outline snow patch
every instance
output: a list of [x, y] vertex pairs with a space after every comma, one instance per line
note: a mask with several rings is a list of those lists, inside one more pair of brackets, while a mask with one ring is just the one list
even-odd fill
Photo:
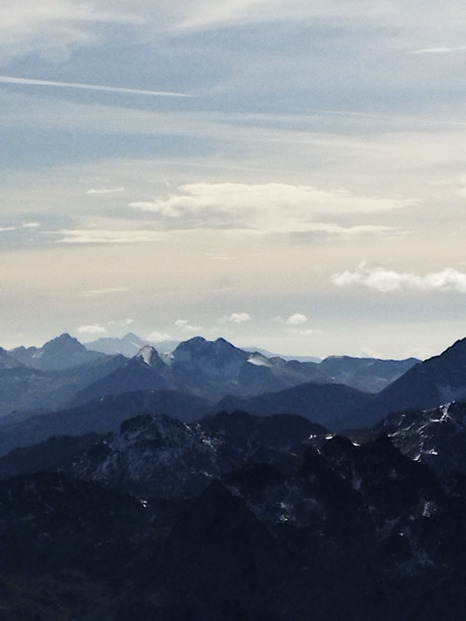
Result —
[[258, 353], [253, 353], [247, 360], [247, 362], [255, 366], [263, 366], [268, 367], [272, 366], [269, 360], [262, 355]]

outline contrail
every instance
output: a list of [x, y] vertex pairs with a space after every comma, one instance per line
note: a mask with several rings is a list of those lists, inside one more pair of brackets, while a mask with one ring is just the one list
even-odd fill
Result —
[[4, 83], [24, 85], [41, 86], [68, 88], [118, 93], [150, 96], [173, 97], [193, 97], [190, 95], [176, 92], [144, 90], [140, 89], [125, 88], [87, 84], [68, 82], [60, 82], [36, 79], [14, 77], [10, 76], [0, 76], [0, 83]]

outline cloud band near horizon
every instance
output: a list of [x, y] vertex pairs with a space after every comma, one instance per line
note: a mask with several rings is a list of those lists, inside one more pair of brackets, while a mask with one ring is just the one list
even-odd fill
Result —
[[331, 279], [334, 284], [340, 287], [356, 285], [363, 286], [384, 293], [394, 292], [403, 289], [430, 291], [454, 291], [462, 294], [466, 293], [466, 274], [450, 267], [438, 272], [429, 273], [423, 276], [408, 272], [398, 272], [380, 266], [374, 267], [369, 266], [366, 262], [362, 262], [354, 272], [347, 270], [341, 273], [336, 273], [332, 275]]

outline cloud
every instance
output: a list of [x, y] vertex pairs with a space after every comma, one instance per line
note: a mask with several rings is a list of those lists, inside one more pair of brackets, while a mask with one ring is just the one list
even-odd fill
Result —
[[98, 189], [92, 188], [86, 191], [87, 196], [88, 195], [103, 195], [117, 193], [122, 192], [126, 189], [123, 187], [118, 187], [116, 188], [100, 188]]
[[198, 332], [202, 330], [202, 326], [198, 326], [190, 324], [187, 320], [183, 319], [179, 319], [174, 322], [175, 326], [179, 328], [184, 332]]
[[35, 229], [39, 227], [40, 227], [40, 223], [36, 222], [26, 222], [18, 226], [14, 226], [0, 227], [0, 232], [15, 231], [22, 229]]
[[251, 320], [251, 316], [246, 312], [234, 312], [227, 316], [222, 317], [219, 321], [221, 323], [232, 323], [239, 324], [248, 322]]
[[[81, 293], [80, 296], [83, 297], [93, 297], [103, 295], [107, 295], [117, 293], [126, 292], [130, 289], [123, 287], [112, 287], [114, 288], [98, 289], [88, 290]], [[130, 321], [132, 322], [132, 320], [128, 320]]]
[[77, 328], [77, 332], [80, 334], [95, 335], [102, 335], [107, 333], [107, 331], [105, 327], [99, 324], [92, 324], [90, 325], [84, 325]]
[[299, 325], [307, 322], [307, 317], [304, 315], [300, 313], [296, 313], [294, 314], [289, 316], [287, 320], [286, 319], [286, 324], [291, 325]]
[[53, 233], [63, 236], [55, 243], [66, 244], [124, 244], [143, 243], [157, 241], [161, 240], [162, 235], [159, 231], [141, 230], [110, 230], [96, 229], [64, 229]]
[[[349, 239], [361, 236], [381, 236], [391, 234], [396, 234], [399, 232], [392, 227], [380, 225], [365, 225], [343, 226], [333, 223], [323, 223], [319, 222], [307, 223], [304, 222], [299, 225], [296, 224], [291, 232], [297, 237], [307, 238], [320, 236], [321, 237]], [[291, 233], [282, 228], [277, 233]]]
[[139, 89], [115, 87], [91, 84], [86, 84], [70, 82], [64, 82], [44, 80], [7, 76], [0, 76], [0, 83], [5, 83], [26, 86], [35, 86], [76, 89], [135, 95], [166, 97], [190, 97], [190, 95], [183, 93], [164, 91], [155, 91]]
[[425, 48], [414, 50], [409, 53], [413, 54], [445, 54], [450, 53], [454, 51], [452, 48], [448, 47], [438, 47], [434, 48]]
[[382, 267], [372, 267], [363, 261], [353, 273], [347, 270], [341, 273], [336, 273], [331, 276], [332, 283], [340, 287], [358, 285], [364, 286], [385, 293], [406, 289], [426, 291], [454, 291], [460, 293], [466, 293], [466, 274], [449, 267], [439, 272], [434, 272], [421, 276], [408, 272], [399, 272]]
[[118, 320], [113, 320], [106, 322], [106, 325], [110, 327], [126, 327], [135, 323], [135, 320], [130, 318], [126, 318], [128, 319]]
[[466, 50], [466, 46], [449, 47], [443, 46], [445, 47], [441, 47], [423, 48], [414, 50], [409, 53], [416, 55], [431, 54], [441, 54], [439, 55], [447, 54], [451, 54], [451, 53], [464, 51]]
[[312, 186], [277, 183], [257, 184], [233, 183], [222, 183], [212, 184], [199, 182], [180, 186], [177, 192], [148, 201], [131, 202], [128, 207], [152, 213], [157, 220], [167, 228], [181, 229], [198, 228], [232, 228], [265, 231], [286, 232], [308, 232], [350, 236], [371, 233], [383, 234], [389, 229], [385, 227], [368, 225], [351, 227], [344, 227], [331, 223], [313, 222], [316, 217], [332, 214], [364, 214], [401, 209], [418, 204], [417, 199], [356, 196], [345, 189], [325, 190]]
[[318, 334], [322, 334], [324, 332], [322, 330], [313, 328], [303, 329], [293, 328], [288, 331], [295, 336], [300, 336], [304, 337], [318, 335]]
[[0, 7], [0, 49], [5, 60], [15, 56], [24, 56], [31, 53], [39, 53], [48, 60], [61, 60], [68, 57], [75, 48], [95, 45], [104, 38], [102, 25], [136, 25], [141, 23], [141, 17], [123, 8], [114, 11], [110, 5], [108, 10], [99, 10], [96, 5], [105, 3], [89, 3], [72, 0], [42, 0], [40, 5], [33, 0], [24, 0], [20, 3], [3, 2]]
[[159, 342], [167, 340], [171, 340], [170, 334], [156, 331], [153, 331], [148, 335], [146, 340], [154, 342]]

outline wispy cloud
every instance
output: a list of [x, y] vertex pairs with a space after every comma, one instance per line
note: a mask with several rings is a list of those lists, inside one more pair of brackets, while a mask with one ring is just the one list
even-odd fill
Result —
[[130, 318], [125, 318], [127, 319], [119, 320], [111, 320], [106, 323], [107, 326], [112, 327], [127, 327], [135, 322], [135, 320]]
[[56, 241], [62, 244], [127, 244], [151, 242], [162, 239], [163, 234], [157, 231], [135, 230], [98, 230], [68, 229], [57, 231], [57, 234], [62, 237]]
[[89, 84], [85, 84], [70, 82], [54, 81], [8, 76], [0, 76], [0, 83], [5, 83], [26, 86], [34, 86], [77, 89], [135, 95], [165, 97], [192, 97], [189, 94], [166, 91], [156, 91], [140, 89], [126, 88]]
[[408, 272], [399, 272], [382, 267], [372, 267], [363, 261], [355, 271], [346, 271], [333, 274], [331, 279], [334, 284], [340, 287], [359, 285], [385, 293], [406, 289], [429, 291], [454, 291], [462, 294], [466, 293], [466, 274], [450, 267], [438, 272], [429, 273], [423, 276]]
[[123, 192], [126, 189], [123, 187], [119, 187], [115, 188], [91, 188], [85, 192], [88, 195], [104, 195]]
[[[130, 290], [125, 287], [112, 287], [114, 288], [96, 289], [87, 290], [81, 293], [81, 297], [92, 297], [112, 294], [125, 292]], [[131, 321], [132, 324], [132, 320]]]
[[448, 54], [456, 52], [464, 51], [466, 50], [466, 46], [451, 47], [443, 46], [445, 47], [440, 47], [422, 48], [411, 51], [410, 53], [415, 55], [430, 54]]
[[0, 232], [17, 231], [23, 229], [29, 230], [32, 229], [36, 229], [40, 227], [40, 223], [38, 222], [25, 222], [20, 225], [16, 226], [12, 226], [0, 227]]
[[284, 233], [305, 232], [335, 236], [352, 236], [366, 234], [386, 234], [389, 229], [379, 225], [342, 226], [337, 224], [320, 222], [315, 219], [334, 214], [368, 214], [401, 209], [418, 204], [419, 200], [410, 198], [357, 196], [344, 189], [328, 190], [306, 185], [295, 185], [276, 183], [259, 184], [229, 183], [209, 184], [200, 182], [180, 186], [176, 192], [148, 201], [130, 202], [129, 207], [151, 213], [161, 225], [169, 229], [209, 228], [213, 229], [232, 228]]

